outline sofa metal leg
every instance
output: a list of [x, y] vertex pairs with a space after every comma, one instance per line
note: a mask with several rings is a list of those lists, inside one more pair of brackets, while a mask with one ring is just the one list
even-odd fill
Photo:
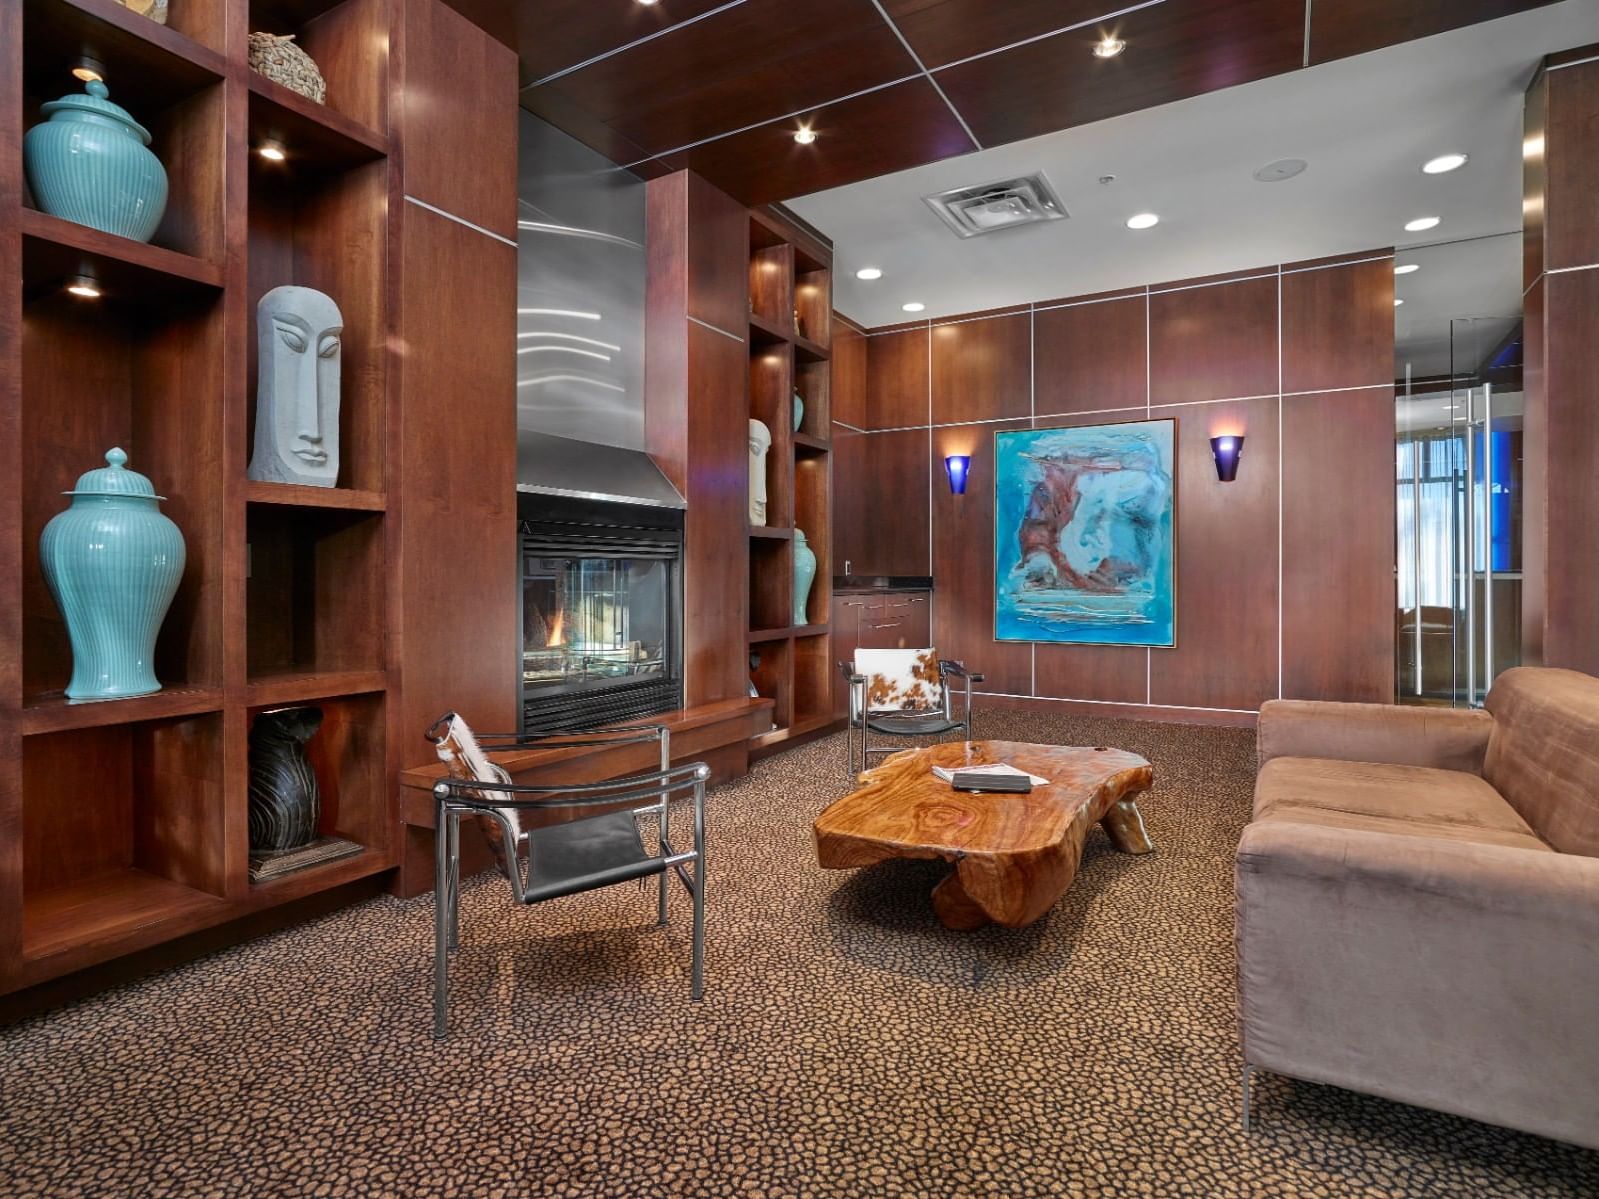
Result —
[[1248, 1133], [1253, 1131], [1252, 1094], [1252, 1077], [1254, 1068], [1247, 1062], [1242, 1065], [1241, 1082], [1242, 1105], [1241, 1109], [1243, 1130]]

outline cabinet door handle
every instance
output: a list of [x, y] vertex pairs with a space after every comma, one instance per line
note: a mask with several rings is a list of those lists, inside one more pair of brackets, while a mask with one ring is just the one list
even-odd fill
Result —
[[901, 626], [901, 621], [897, 620], [873, 625], [871, 627], [879, 629], [888, 628], [896, 628]]

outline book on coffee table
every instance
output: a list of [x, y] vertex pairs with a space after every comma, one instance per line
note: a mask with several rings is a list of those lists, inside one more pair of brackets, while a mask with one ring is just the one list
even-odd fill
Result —
[[964, 778], [972, 776], [1006, 780], [1027, 779], [1033, 787], [1046, 785], [1049, 780], [1026, 772], [1004, 763], [986, 765], [955, 767], [933, 766], [932, 773], [943, 781], [953, 783], [957, 774]]

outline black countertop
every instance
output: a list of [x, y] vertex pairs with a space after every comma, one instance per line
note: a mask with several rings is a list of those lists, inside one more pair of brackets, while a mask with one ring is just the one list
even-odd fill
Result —
[[832, 588], [835, 593], [852, 593], [879, 591], [924, 591], [933, 589], [933, 579], [929, 576], [871, 576], [850, 575], [833, 577]]

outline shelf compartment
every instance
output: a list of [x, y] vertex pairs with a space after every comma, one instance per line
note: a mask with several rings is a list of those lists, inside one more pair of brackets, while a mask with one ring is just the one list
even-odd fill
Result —
[[219, 464], [223, 442], [225, 307], [218, 291], [171, 299], [161, 304], [112, 304], [82, 300], [56, 290], [23, 306], [21, 347], [22, 381], [21, 441], [29, 450], [21, 457], [23, 696], [59, 694], [69, 682], [73, 662], [65, 624], [44, 580], [37, 549], [44, 525], [70, 503], [65, 496], [81, 473], [103, 465], [106, 451], [118, 445], [129, 454], [129, 468], [146, 475], [164, 500], [160, 509], [182, 530], [187, 558], [176, 597], [162, 624], [155, 655], [155, 675], [168, 690], [221, 685], [223, 675], [222, 620], [224, 511]]
[[247, 558], [246, 625], [248, 677], [252, 684], [287, 675], [382, 671], [384, 660], [385, 575], [382, 516], [371, 513], [250, 505], [246, 517]]
[[214, 293], [223, 286], [223, 270], [214, 263], [166, 248], [120, 237], [26, 207], [19, 211], [19, 225], [23, 239], [23, 288], [25, 297], [37, 300], [62, 289], [70, 277], [90, 272], [105, 293], [100, 301], [83, 301], [83, 308], [95, 303], [147, 305], [152, 298], [182, 298]]
[[793, 328], [794, 267], [793, 248], [785, 244], [752, 248], [749, 271], [749, 289], [752, 317], [761, 319], [765, 325], [786, 337], [791, 335]]
[[[342, 838], [384, 855], [387, 845], [389, 790], [385, 782], [384, 694], [376, 691], [368, 694], [329, 694], [306, 685], [293, 699], [265, 698], [270, 692], [253, 688], [248, 717], [251, 722], [263, 711], [288, 706], [318, 707], [323, 715], [322, 725], [305, 747], [320, 788], [321, 802], [318, 836]], [[308, 875], [318, 875], [357, 859], [349, 858], [322, 864], [251, 888], [257, 892]], [[241, 829], [247, 850], [248, 832]]]
[[775, 320], [770, 320], [752, 311], [749, 318], [751, 348], [760, 347], [783, 346], [792, 342], [793, 333], [786, 322], [780, 323]]
[[831, 371], [829, 362], [797, 357], [795, 368], [795, 388], [804, 400], [803, 421], [795, 439], [802, 435], [824, 447], [831, 434], [831, 414], [830, 407]]
[[831, 547], [830, 488], [831, 476], [829, 459], [826, 455], [800, 456], [794, 463], [795, 524], [806, 533], [807, 544], [816, 558], [816, 575], [807, 600], [808, 624], [826, 625], [830, 619], [832, 564]]
[[750, 679], [760, 697], [774, 700], [773, 719], [776, 732], [787, 728], [791, 720], [790, 663], [791, 644], [787, 638], [750, 646]]
[[23, 910], [25, 957], [52, 954], [118, 936], [134, 928], [221, 904], [225, 891], [224, 843], [223, 716], [213, 713], [27, 736], [22, 741], [23, 845]]
[[70, 701], [60, 692], [30, 697], [21, 711], [21, 731], [27, 736], [145, 721], [153, 719], [194, 715], [221, 710], [223, 691], [217, 687], [170, 687], [150, 695], [106, 701]]
[[780, 346], [750, 347], [748, 392], [750, 417], [764, 424], [771, 435], [772, 443], [766, 458], [767, 522], [768, 527], [789, 528], [793, 523], [791, 464], [793, 411], [792, 402], [793, 366], [792, 350], [785, 344]]
[[[295, 284], [324, 292], [338, 305], [342, 319], [339, 488], [376, 493], [385, 492], [384, 449], [387, 330], [385, 311], [388, 181], [386, 158], [330, 174], [306, 174], [282, 170], [252, 154], [249, 183], [247, 310], [253, 323], [259, 299], [275, 287]], [[247, 337], [248, 435], [253, 443], [258, 370], [257, 337]], [[251, 445], [242, 448], [248, 462]]]
[[[363, 141], [354, 131], [363, 130], [370, 134], [387, 129], [387, 81], [389, 17], [386, 0], [249, 0], [249, 31], [294, 35], [296, 44], [315, 61], [327, 84], [325, 105], [306, 99], [301, 114], [318, 121], [326, 129]], [[251, 70], [251, 78], [270, 83]]]
[[825, 264], [807, 254], [803, 249], [796, 247], [794, 254], [794, 308], [796, 316], [796, 341], [810, 344], [825, 355], [831, 341], [832, 297], [831, 272]]
[[174, 3], [169, 7], [169, 25], [161, 25], [111, 0], [24, 0], [24, 38], [30, 83], [42, 84], [45, 100], [82, 87], [69, 73], [71, 65], [86, 54], [105, 66], [104, 75], [113, 100], [128, 109], [143, 123], [142, 107], [164, 107], [219, 81], [229, 69], [222, 53], [224, 5], [213, 3]]
[[32, 962], [70, 951], [111, 945], [143, 929], [151, 929], [154, 939], [166, 939], [162, 926], [214, 923], [226, 914], [229, 906], [223, 899], [131, 866], [28, 895], [23, 908], [23, 957]]
[[784, 541], [751, 539], [749, 559], [750, 587], [750, 631], [786, 629], [792, 624], [793, 601], [790, 546]]
[[385, 671], [334, 671], [289, 673], [258, 676], [247, 685], [246, 702], [253, 707], [279, 706], [312, 702], [316, 700], [382, 692], [388, 685]]
[[251, 70], [249, 77], [249, 143], [252, 155], [264, 141], [275, 141], [283, 147], [286, 158], [275, 168], [288, 173], [304, 170], [326, 173], [345, 170], [384, 157], [389, 149], [386, 137], [333, 109], [307, 98]]
[[793, 690], [794, 720], [796, 727], [830, 721], [833, 704], [832, 688], [835, 677], [842, 679], [830, 657], [831, 639], [824, 630], [819, 634], [796, 637], [793, 646]]
[[329, 510], [381, 512], [386, 509], [386, 498], [383, 493], [342, 488], [326, 488], [250, 480], [246, 485], [246, 498], [248, 503]]

